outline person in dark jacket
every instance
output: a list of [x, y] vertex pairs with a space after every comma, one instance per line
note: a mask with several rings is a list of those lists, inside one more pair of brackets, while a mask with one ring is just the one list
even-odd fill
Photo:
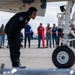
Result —
[[26, 48], [27, 38], [28, 40], [28, 46], [30, 49], [30, 40], [31, 32], [30, 34], [31, 27], [28, 23], [25, 27], [24, 33], [25, 35], [24, 44], [24, 48]]
[[25, 27], [25, 26], [29, 21], [31, 18], [34, 19], [35, 19], [35, 18], [37, 14], [37, 9], [34, 7], [30, 7], [28, 11], [24, 12], [21, 12], [14, 15], [7, 23], [5, 27], [5, 32], [8, 38], [8, 41], [10, 53], [10, 58], [12, 63], [12, 67], [20, 67], [20, 42], [21, 44], [20, 39], [20, 35], [21, 29]]
[[[53, 24], [53, 28], [52, 28], [52, 40], [53, 40], [53, 47], [55, 47], [54, 45], [56, 44], [57, 47], [57, 42], [56, 41], [57, 40], [57, 27], [56, 27], [56, 24]], [[54, 41], [55, 40], [55, 42]], [[54, 43], [56, 43], [54, 44]]]

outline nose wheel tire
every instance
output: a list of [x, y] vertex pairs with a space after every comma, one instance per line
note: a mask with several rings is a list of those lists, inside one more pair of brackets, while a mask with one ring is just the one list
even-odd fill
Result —
[[58, 47], [53, 51], [52, 56], [52, 60], [54, 65], [59, 68], [69, 68], [73, 66], [74, 65], [75, 57], [73, 51], [67, 46], [60, 46]]

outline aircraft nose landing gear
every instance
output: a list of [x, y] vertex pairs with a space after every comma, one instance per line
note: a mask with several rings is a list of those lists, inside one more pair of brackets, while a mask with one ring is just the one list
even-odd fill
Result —
[[55, 66], [59, 68], [69, 68], [73, 66], [74, 65], [75, 57], [75, 56], [72, 50], [67, 46], [61, 46], [57, 47], [54, 51], [52, 55], [52, 60]]

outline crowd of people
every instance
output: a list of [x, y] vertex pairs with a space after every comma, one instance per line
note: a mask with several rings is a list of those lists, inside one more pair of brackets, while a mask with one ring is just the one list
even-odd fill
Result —
[[[42, 42], [42, 47], [44, 48], [48, 48], [48, 47], [52, 48], [52, 43], [53, 45], [53, 47], [58, 46], [59, 46], [59, 45], [58, 41], [59, 43], [58, 37], [59, 39], [58, 34], [58, 30], [55, 23], [54, 25], [53, 23], [53, 27], [52, 28], [48, 22], [46, 29], [45, 27], [44, 27], [42, 23], [40, 23], [37, 29], [37, 34], [38, 36], [37, 41], [38, 39], [38, 44], [37, 48], [41, 48], [41, 40]], [[33, 37], [34, 32], [32, 30], [31, 24], [30, 26], [28, 22], [25, 26], [24, 31], [24, 48], [26, 48], [26, 44], [28, 39], [28, 46], [30, 49], [31, 43], [30, 41], [34, 38]], [[45, 31], [46, 33], [46, 43], [45, 40]]]
[[[49, 47], [49, 48], [52, 48], [52, 47], [55, 48], [62, 45], [61, 39], [63, 38], [63, 33], [62, 33], [63, 32], [62, 28], [58, 28], [58, 26], [54, 22], [53, 27], [51, 27], [52, 25], [50, 25], [49, 22], [45, 28], [44, 25], [41, 23], [39, 25], [37, 29], [37, 35], [38, 35], [38, 38], [37, 38], [38, 42], [35, 43], [38, 43], [37, 48], [41, 48], [41, 42], [42, 42], [42, 48], [48, 48]], [[28, 45], [30, 49], [30, 45], [31, 45], [30, 39], [31, 40], [31, 26], [30, 25], [26, 25], [24, 34], [25, 34], [24, 48], [26, 48], [26, 42], [27, 42], [27, 39], [26, 38], [28, 38]], [[69, 45], [71, 47], [75, 48], [74, 41], [71, 41]], [[69, 36], [69, 38], [74, 38], [74, 36], [73, 35], [71, 35], [71, 33], [68, 35]], [[34, 32], [33, 32], [34, 33]], [[70, 35], [70, 36], [69, 35]], [[45, 41], [46, 40], [46, 41]]]
[[[58, 30], [55, 23], [54, 22], [53, 27], [51, 27], [49, 23], [48, 23], [46, 28], [42, 25], [42, 23], [40, 23], [39, 27], [37, 28], [37, 31], [38, 31], [38, 48], [40, 48], [40, 43], [42, 38], [42, 46], [43, 46], [43, 48], [48, 48], [49, 47], [52, 48], [52, 46], [55, 47], [55, 46], [58, 46], [58, 42], [59, 42], [57, 38], [58, 38]], [[45, 44], [44, 36], [45, 36], [45, 31], [46, 31], [46, 44]], [[54, 44], [52, 45], [52, 44]]]
[[[46, 27], [43, 27], [45, 26], [41, 23], [40, 23], [37, 29], [37, 33], [38, 37], [37, 40], [39, 41], [35, 43], [39, 44], [37, 46], [37, 48], [41, 48], [41, 41], [42, 43], [42, 48], [49, 48], [47, 47], [53, 48], [51, 47], [55, 48], [61, 45], [63, 44], [60, 42], [60, 38], [61, 39], [63, 34], [62, 33], [63, 30], [62, 29], [57, 27], [55, 23], [54, 22], [53, 27], [51, 27], [53, 26], [48, 23]], [[34, 38], [34, 33], [30, 24], [28, 23], [27, 23], [24, 28], [24, 34], [21, 30], [20, 38], [21, 36], [20, 41], [21, 39], [21, 46], [22, 48], [26, 48], [27, 45], [26, 45], [28, 41], [28, 45], [29, 49], [31, 45], [31, 40], [34, 40], [33, 36]], [[4, 24], [2, 24], [0, 28], [0, 48], [3, 48], [5, 43], [5, 37]], [[72, 47], [72, 45], [75, 49], [74, 42], [75, 41], [71, 41], [70, 43], [70, 47]], [[70, 33], [69, 36], [70, 34], [69, 38], [72, 38], [72, 36]], [[9, 48], [8, 42], [6, 47]]]

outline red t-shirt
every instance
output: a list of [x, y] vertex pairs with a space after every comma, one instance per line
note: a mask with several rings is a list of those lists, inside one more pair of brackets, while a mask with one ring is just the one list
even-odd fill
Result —
[[39, 35], [43, 36], [41, 35], [44, 34], [44, 27], [43, 26], [39, 26], [37, 29], [38, 33], [38, 35]]

